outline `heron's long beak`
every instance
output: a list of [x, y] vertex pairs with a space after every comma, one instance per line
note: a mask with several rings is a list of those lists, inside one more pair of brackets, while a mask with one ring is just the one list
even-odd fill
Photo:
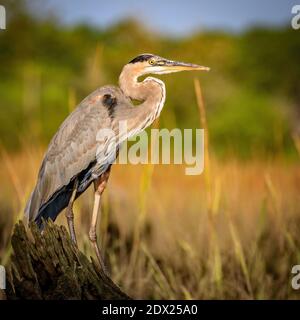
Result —
[[208, 71], [211, 69], [208, 67], [202, 66], [195, 64], [188, 63], [175, 61], [167, 60], [166, 60], [162, 66], [165, 71], [173, 72], [186, 71], [192, 71], [197, 70]]

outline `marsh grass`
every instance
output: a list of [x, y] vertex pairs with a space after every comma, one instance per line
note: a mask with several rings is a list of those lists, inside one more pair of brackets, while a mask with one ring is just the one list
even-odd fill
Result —
[[[257, 162], [239, 163], [234, 160], [221, 162], [212, 157], [213, 177], [213, 201], [209, 204], [205, 191], [206, 185], [204, 177], [184, 176], [184, 167], [177, 165], [164, 166], [159, 164], [150, 170], [147, 166], [117, 165], [113, 168], [111, 179], [105, 196], [101, 223], [98, 227], [102, 246], [105, 251], [107, 263], [115, 280], [131, 295], [141, 298], [181, 298], [185, 299], [200, 298], [244, 298], [248, 299], [279, 298], [298, 298], [298, 293], [290, 288], [291, 266], [300, 262], [299, 242], [299, 198], [300, 174], [298, 166], [282, 164], [280, 160], [271, 163]], [[38, 169], [37, 165], [34, 171], [29, 171], [31, 158], [41, 158], [41, 153], [37, 152], [29, 157], [27, 152], [8, 156], [14, 171], [15, 179], [8, 170], [2, 170], [1, 179], [6, 183], [1, 185], [0, 244], [1, 263], [5, 265], [9, 258], [10, 248], [8, 239], [14, 223], [21, 216], [25, 201], [34, 182], [34, 174]], [[88, 255], [93, 255], [87, 236], [91, 214], [92, 198], [92, 191], [90, 190], [79, 199], [75, 208], [76, 216], [76, 229], [81, 249]], [[63, 213], [58, 219], [57, 223], [65, 224]], [[17, 189], [23, 190], [22, 198], [18, 198]], [[6, 160], [1, 158], [1, 164], [4, 168]], [[40, 162], [34, 159], [35, 165]]]
[[[183, 165], [115, 165], [103, 200], [102, 219], [98, 227], [99, 237], [112, 277], [129, 294], [136, 298], [165, 299], [280, 299], [284, 298], [299, 299], [299, 293], [290, 287], [292, 265], [300, 263], [300, 243], [299, 239], [300, 223], [300, 170], [297, 163], [289, 163], [282, 159], [241, 161], [234, 157], [220, 160], [210, 151], [204, 101], [198, 79], [194, 82], [201, 127], [205, 129], [205, 172], [199, 176], [185, 176]], [[24, 141], [21, 153], [8, 153], [3, 147], [1, 152], [0, 219], [0, 263], [5, 264], [9, 261], [10, 249], [9, 239], [14, 223], [21, 218], [26, 200], [34, 184], [44, 150]], [[91, 215], [93, 191], [89, 190], [76, 202], [75, 209], [76, 230], [80, 248], [86, 255], [94, 255], [87, 237]], [[57, 218], [57, 223], [65, 225], [64, 214]], [[75, 93], [70, 92], [70, 107], [76, 99]]]

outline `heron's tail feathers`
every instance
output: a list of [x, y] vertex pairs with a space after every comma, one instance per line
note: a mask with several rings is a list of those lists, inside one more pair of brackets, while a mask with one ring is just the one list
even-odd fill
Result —
[[41, 200], [41, 197], [36, 187], [32, 192], [29, 198], [25, 207], [24, 214], [25, 218], [27, 222], [28, 223], [35, 220], [35, 218], [37, 215]]
[[[68, 185], [63, 187], [55, 192], [45, 203], [42, 203], [42, 198], [39, 191], [37, 187], [35, 189], [32, 193], [27, 203], [25, 210], [25, 215], [28, 221], [28, 222], [33, 221], [38, 225], [41, 230], [43, 227], [43, 218], [46, 222], [49, 219], [55, 221], [60, 212], [68, 206], [74, 187], [74, 179]], [[91, 179], [81, 183], [79, 187], [75, 198], [77, 198], [81, 193], [85, 191], [92, 181]]]
[[42, 197], [40, 192], [37, 186], [36, 187], [31, 194], [31, 195], [27, 203], [24, 211], [25, 219], [28, 223], [34, 221], [38, 226], [41, 230], [43, 227], [43, 218], [46, 222], [49, 218], [54, 221], [59, 213], [67, 206], [72, 192], [72, 190], [67, 188], [63, 188], [54, 194], [46, 203], [42, 203]]
[[55, 221], [60, 212], [68, 206], [71, 197], [74, 189], [75, 180], [79, 181], [78, 182], [77, 192], [75, 198], [76, 198], [86, 190], [95, 178], [92, 174], [92, 169], [95, 164], [96, 163], [92, 162], [89, 167], [85, 169], [80, 173], [76, 176], [72, 178], [70, 182], [66, 185], [56, 190], [53, 194], [48, 197], [49, 190], [49, 186], [46, 179], [39, 180], [27, 203], [25, 210], [25, 216], [29, 222], [34, 221], [42, 230], [43, 226], [43, 218], [46, 222], [49, 218], [54, 221]]

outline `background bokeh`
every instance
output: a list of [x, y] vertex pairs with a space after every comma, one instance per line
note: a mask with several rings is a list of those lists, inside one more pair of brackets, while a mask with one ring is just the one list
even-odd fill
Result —
[[[224, 1], [112, 1], [108, 4], [102, 1], [17, 1], [3, 0], [7, 13], [7, 30], [0, 32], [0, 141], [1, 145], [0, 242], [0, 255], [3, 264], [9, 260], [9, 235], [16, 220], [21, 217], [25, 202], [34, 184], [42, 156], [49, 141], [63, 120], [85, 96], [103, 84], [117, 84], [118, 76], [124, 64], [140, 53], [150, 52], [172, 59], [196, 63], [211, 67], [210, 73], [196, 75], [200, 82], [205, 104], [209, 142], [205, 151], [209, 156], [204, 175], [197, 177], [186, 177], [181, 166], [115, 166], [104, 204], [104, 220], [101, 224], [101, 239], [114, 279], [134, 296], [153, 298], [297, 298], [297, 293], [290, 288], [290, 268], [299, 262], [299, 201], [300, 173], [299, 169], [300, 69], [299, 59], [300, 45], [300, 31], [292, 29], [290, 24], [292, 1]], [[163, 76], [167, 89], [167, 100], [158, 125], [164, 128], [202, 128], [194, 86], [195, 74], [183, 73]], [[77, 229], [80, 234], [80, 244], [84, 251], [91, 254], [86, 235], [88, 228], [92, 196], [91, 192], [78, 201]]]
[[[255, 153], [273, 155], [277, 153], [291, 154], [295, 152], [291, 134], [299, 121], [300, 96], [299, 91], [299, 79], [300, 67], [298, 62], [300, 43], [299, 32], [292, 29], [287, 19], [286, 25], [262, 27], [236, 26], [233, 33], [226, 30], [231, 26], [218, 29], [212, 24], [210, 29], [201, 29], [185, 34], [175, 32], [180, 26], [186, 33], [189, 29], [178, 17], [178, 23], [169, 21], [169, 29], [174, 25], [179, 25], [169, 36], [145, 26], [140, 21], [146, 11], [161, 11], [157, 1], [140, 4], [139, 9], [145, 11], [137, 12], [132, 7], [132, 17], [101, 28], [87, 23], [76, 24], [64, 23], [68, 16], [80, 15], [81, 11], [95, 12], [100, 22], [102, 17], [100, 9], [104, 12], [114, 9], [100, 1], [89, 1], [84, 5], [80, 2], [66, 1], [65, 5], [51, 0], [47, 6], [47, 1], [39, 2], [11, 1], [6, 6], [9, 17], [7, 30], [1, 33], [0, 51], [1, 95], [0, 134], [2, 143], [11, 150], [20, 147], [20, 137], [34, 135], [35, 142], [47, 143], [70, 109], [96, 87], [109, 83], [116, 84], [122, 66], [139, 53], [150, 52], [175, 59], [179, 59], [210, 66], [211, 70], [210, 75], [200, 76], [207, 105], [208, 122], [211, 129], [211, 142], [217, 154], [227, 154], [233, 152], [240, 156], [249, 156]], [[198, 118], [194, 116], [196, 111], [196, 104], [191, 81], [194, 74], [180, 74], [162, 77], [167, 84], [168, 96], [161, 123], [165, 127], [195, 128], [199, 126]], [[175, 16], [170, 2], [166, 2], [161, 10], [165, 13], [167, 19]], [[231, 13], [230, 17], [237, 19], [246, 9]], [[271, 8], [265, 11], [266, 18], [273, 15], [276, 23], [277, 19]], [[190, 6], [188, 1], [186, 5], [180, 5], [189, 11], [196, 10], [194, 1], [194, 7]], [[120, 1], [130, 11], [130, 2]], [[72, 10], [64, 19], [64, 9]], [[221, 10], [216, 3], [213, 7], [217, 13]], [[290, 7], [286, 3], [286, 13], [290, 14]], [[161, 21], [155, 14], [154, 20]], [[218, 22], [219, 13], [214, 20]], [[201, 4], [197, 8], [201, 12]]]

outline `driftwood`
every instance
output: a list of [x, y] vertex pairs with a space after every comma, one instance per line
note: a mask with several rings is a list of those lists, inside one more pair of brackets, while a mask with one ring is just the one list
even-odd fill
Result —
[[107, 275], [103, 273], [93, 259], [90, 260], [74, 246], [66, 230], [63, 226], [58, 226], [51, 222], [47, 223], [42, 235], [35, 225], [30, 226], [30, 232], [26, 230], [22, 222], [18, 222], [15, 226], [11, 241], [13, 250], [8, 274], [6, 295], [8, 299], [119, 299], [130, 299], [127, 295], [120, 290]]

